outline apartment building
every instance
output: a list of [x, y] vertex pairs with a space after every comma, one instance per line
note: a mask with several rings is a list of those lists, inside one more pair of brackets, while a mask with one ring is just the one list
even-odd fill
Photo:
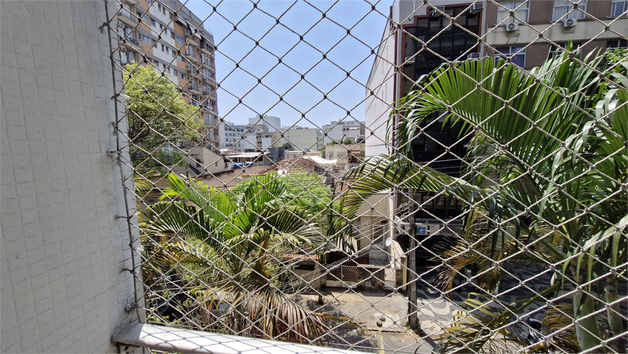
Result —
[[180, 87], [185, 101], [190, 104], [199, 107], [206, 126], [202, 132], [204, 140], [203, 146], [211, 150], [218, 150], [220, 136], [217, 127], [217, 104], [214, 47], [213, 35], [203, 27], [203, 22], [178, 0], [125, 0], [118, 14], [118, 31], [124, 50], [119, 52], [122, 66], [133, 61], [143, 65], [151, 65]]
[[218, 126], [219, 134], [220, 148], [223, 149], [235, 151], [244, 151], [241, 145], [243, 138], [250, 127], [243, 125], [237, 125], [231, 122], [224, 121], [223, 123]]
[[347, 171], [359, 165], [364, 162], [365, 152], [365, 144], [362, 143], [358, 144], [330, 144], [325, 146], [325, 154], [324, 158], [328, 160], [335, 160], [337, 165], [341, 171]]
[[323, 125], [322, 129], [324, 133], [323, 144], [327, 145], [333, 141], [342, 142], [346, 139], [350, 139], [354, 143], [358, 143], [363, 141], [365, 136], [365, 121], [357, 121], [353, 119], [347, 119], [342, 121], [332, 121], [328, 124]]
[[277, 141], [276, 146], [283, 146], [287, 143], [290, 144], [289, 148], [290, 150], [305, 151], [312, 151], [310, 150], [319, 151], [323, 146], [323, 134], [321, 130], [316, 128], [310, 128], [297, 126], [293, 126], [283, 130], [279, 135], [279, 139]]
[[[514, 63], [524, 68], [529, 69], [541, 65], [549, 53], [571, 41], [575, 47], [580, 47], [584, 55], [596, 49], [603, 51], [608, 48], [628, 48], [625, 36], [628, 32], [628, 0], [580, 0], [575, 10], [573, 4], [565, 0], [536, 0], [534, 1], [503, 1], [496, 4], [489, 1], [485, 14], [486, 51], [478, 55], [496, 55], [509, 56]], [[514, 17], [509, 15], [512, 10]], [[541, 39], [538, 33], [542, 33]]]
[[281, 129], [281, 119], [280, 117], [265, 115], [257, 115], [256, 117], [248, 118], [249, 126], [266, 126], [269, 132], [279, 132]]
[[[366, 124], [373, 133], [366, 136], [366, 156], [389, 154], [388, 143], [394, 145], [394, 141], [386, 142], [386, 132], [393, 102], [410, 92], [417, 79], [433, 70], [445, 61], [479, 58], [487, 55], [509, 57], [513, 63], [527, 69], [539, 66], [546, 58], [550, 50], [565, 46], [570, 41], [581, 48], [585, 54], [596, 49], [626, 47], [625, 35], [628, 31], [628, 0], [582, 0], [575, 6], [567, 0], [504, 1], [482, 0], [475, 1], [453, 0], [429, 0], [429, 7], [418, 1], [396, 0], [391, 7], [392, 19], [384, 29], [380, 46], [372, 67], [366, 90]], [[422, 122], [423, 131], [412, 141], [412, 159], [418, 163], [425, 164], [453, 176], [459, 176], [466, 153], [465, 145], [469, 139], [460, 139], [458, 126], [442, 126], [444, 116], [434, 115]], [[459, 214], [460, 206], [454, 205], [447, 213], [444, 205], [432, 205], [428, 195], [422, 195], [417, 198], [424, 203], [419, 218], [451, 218]], [[456, 17], [455, 25], [451, 26], [450, 17]], [[485, 41], [477, 41], [484, 35]]]

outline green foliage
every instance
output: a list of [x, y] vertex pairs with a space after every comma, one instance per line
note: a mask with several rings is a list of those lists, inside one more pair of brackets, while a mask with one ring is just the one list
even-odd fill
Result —
[[[324, 184], [321, 176], [305, 171], [298, 170], [283, 176], [279, 176], [275, 173], [269, 174], [286, 185], [290, 192], [290, 197], [288, 203], [292, 205], [297, 205], [309, 211], [312, 216], [318, 219], [323, 216], [323, 211], [328, 207], [331, 200], [331, 190]], [[242, 191], [250, 185], [258, 182], [255, 176], [238, 184], [232, 189], [233, 195], [242, 195]]]
[[[398, 109], [393, 115], [403, 115], [397, 125], [389, 124], [389, 138], [393, 133], [401, 155], [373, 158], [349, 173], [346, 178], [356, 180], [343, 196], [344, 217], [352, 218], [364, 200], [375, 193], [392, 188], [411, 188], [458, 199], [466, 206], [464, 240], [446, 254], [441, 283], [448, 290], [454, 276], [464, 268], [475, 269], [478, 281], [489, 290], [498, 284], [501, 276], [499, 263], [522, 258], [556, 266], [557, 272], [547, 290], [558, 289], [565, 283], [580, 284], [572, 305], [577, 345], [583, 351], [590, 350], [599, 351], [617, 342], [604, 343], [609, 337], [598, 325], [602, 320], [614, 335], [626, 334], [617, 301], [617, 280], [625, 275], [625, 267], [618, 273], [612, 270], [625, 262], [628, 227], [628, 193], [623, 185], [628, 178], [628, 77], [624, 75], [628, 62], [622, 61], [616, 64], [622, 69], [609, 71], [607, 77], [601, 77], [596, 70], [603, 58], [595, 54], [583, 59], [573, 58], [566, 52], [549, 59], [540, 67], [528, 72], [501, 60], [487, 59], [466, 61], [444, 65], [420, 80], [420, 88], [398, 102]], [[463, 125], [462, 132], [475, 131], [468, 157], [469, 165], [464, 178], [455, 178], [411, 161], [411, 142], [419, 132], [419, 123], [433, 112], [450, 112], [445, 121]], [[478, 351], [487, 341], [477, 341], [483, 328], [502, 328], [500, 323], [476, 317], [480, 324], [461, 330], [471, 336], [450, 332], [461, 348], [468, 344]], [[530, 303], [526, 303], [511, 312], [522, 312]], [[606, 307], [606, 318], [595, 316]]]
[[[140, 218], [140, 229], [145, 250], [144, 276], [151, 279], [160, 274], [173, 274], [182, 279], [185, 299], [183, 311], [191, 317], [201, 319], [194, 325], [204, 329], [210, 328], [235, 334], [301, 342], [320, 338], [327, 330], [326, 321], [333, 319], [325, 315], [312, 312], [302, 308], [279, 290], [293, 265], [287, 265], [280, 262], [282, 255], [293, 253], [316, 252], [323, 244], [318, 224], [312, 221], [312, 211], [306, 208], [311, 202], [299, 202], [305, 187], [290, 184], [290, 179], [272, 174], [252, 178], [234, 188], [232, 196], [195, 180], [185, 180], [171, 173], [168, 177], [170, 187], [163, 190], [161, 201], [143, 211]], [[160, 283], [152, 283], [150, 292], [158, 294]], [[307, 174], [296, 176], [305, 184]]]
[[171, 165], [187, 165], [184, 160], [184, 154], [177, 150], [177, 144], [186, 141], [199, 141], [199, 130], [202, 126], [198, 108], [185, 103], [176, 85], [171, 81], [158, 73], [150, 66], [141, 66], [137, 64], [130, 64], [125, 66], [123, 72], [128, 124], [128, 137], [131, 145], [130, 150], [131, 159], [137, 172], [143, 172], [153, 170], [163, 172]]
[[620, 63], [628, 61], [628, 48], [618, 48], [614, 49], [609, 49], [604, 52], [604, 57], [607, 67], [612, 69], [624, 75], [628, 73], [626, 69], [623, 65], [619, 65]]

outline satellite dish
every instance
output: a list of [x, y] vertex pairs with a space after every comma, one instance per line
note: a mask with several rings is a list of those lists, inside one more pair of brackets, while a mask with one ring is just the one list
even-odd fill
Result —
[[392, 243], [392, 238], [390, 237], [386, 239], [385, 244], [388, 247], [390, 247]]

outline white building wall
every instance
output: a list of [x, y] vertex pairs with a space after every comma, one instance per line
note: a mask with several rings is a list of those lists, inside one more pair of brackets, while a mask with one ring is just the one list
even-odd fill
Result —
[[367, 83], [365, 107], [366, 105], [366, 122], [365, 155], [368, 157], [383, 154], [388, 154], [390, 149], [386, 144], [386, 134], [387, 126], [390, 115], [392, 109], [392, 105], [396, 98], [394, 96], [394, 83], [395, 68], [391, 63], [395, 63], [395, 42], [396, 38], [392, 30], [391, 26], [387, 24], [382, 37], [382, 41], [378, 49], [378, 53], [374, 61], [369, 79]]
[[323, 147], [322, 138], [322, 132], [315, 128], [303, 128], [297, 129], [294, 128], [283, 131], [284, 138], [279, 142], [280, 146], [288, 142], [292, 145], [292, 150], [302, 151], [309, 150], [314, 150], [318, 151]]
[[238, 138], [240, 141], [240, 146], [241, 150], [257, 150], [257, 137], [256, 133], [252, 132], [247, 132], [249, 133], [246, 133], [244, 138]]
[[271, 132], [278, 132], [281, 128], [281, 118], [273, 116], [264, 115], [260, 120], [259, 116], [251, 118], [249, 118], [249, 125], [264, 125], [268, 127], [268, 131]]
[[326, 145], [334, 141], [340, 142], [344, 134], [345, 139], [351, 139], [355, 144], [357, 141], [357, 139], [363, 135], [364, 128], [363, 127], [365, 122], [361, 122], [353, 120], [352, 118], [347, 118], [349, 119], [340, 122], [336, 121], [331, 121], [330, 124], [323, 125], [322, 128], [324, 135], [323, 140], [323, 144]]
[[[170, 64], [174, 59], [172, 50], [176, 48], [175, 43], [175, 39], [172, 38], [171, 34], [174, 30], [174, 26], [170, 16], [171, 12], [167, 6], [162, 6], [161, 2], [156, 2], [149, 8], [149, 13], [156, 18], [155, 24], [151, 26], [152, 33], [154, 36], [161, 35], [161, 38], [157, 44], [153, 47], [153, 55], [158, 58], [160, 62], [159, 71], [163, 71], [169, 79], [178, 85], [178, 77], [172, 72], [172, 68], [168, 71], [169, 66], [176, 67], [176, 64]], [[162, 44], [168, 48], [168, 51], [162, 49]], [[166, 64], [166, 69], [161, 65], [162, 64]]]
[[263, 137], [261, 141], [262, 143], [262, 150], [264, 150], [271, 147], [273, 145], [273, 141], [272, 137]]
[[[135, 300], [133, 276], [121, 269], [132, 267], [126, 219], [116, 219], [115, 215], [126, 215], [118, 165], [106, 152], [116, 146], [111, 124], [115, 118], [108, 35], [97, 28], [107, 20], [102, 0], [78, 1], [0, 1], [0, 65], [1, 69], [0, 94], [2, 104], [1, 137], [1, 206], [0, 215], [2, 235], [0, 261], [1, 275], [1, 325], [0, 352], [103, 353], [117, 351], [110, 341], [112, 333], [121, 325], [136, 320], [136, 312], [126, 313], [124, 307]], [[134, 206], [133, 197], [126, 200]]]

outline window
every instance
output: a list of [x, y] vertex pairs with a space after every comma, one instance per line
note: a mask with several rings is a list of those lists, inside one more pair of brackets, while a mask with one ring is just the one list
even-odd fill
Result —
[[150, 42], [151, 42], [149, 37], [148, 36], [141, 33], [139, 33], [139, 39], [142, 40], [142, 41], [150, 44]]
[[621, 40], [611, 40], [607, 42], [607, 49], [613, 49], [624, 48], [628, 48], [628, 40], [623, 40], [619, 39]]
[[626, 16], [626, 11], [628, 11], [628, 0], [613, 0], [612, 6], [611, 13], [610, 17], [615, 17]]
[[165, 51], [165, 45], [163, 44], [161, 44], [161, 51]]
[[150, 22], [151, 26], [156, 26], [156, 22], [152, 19], [150, 19]]
[[518, 66], [523, 68], [525, 64], [525, 49], [522, 47], [504, 47], [495, 49], [498, 51], [497, 55], [504, 58], [510, 58], [512, 63]]
[[[587, 4], [587, 0], [572, 0], [572, 2], [565, 0], [554, 0], [553, 15], [551, 20], [556, 21], [563, 19], [583, 19], [586, 17], [585, 13]], [[578, 10], [573, 10], [573, 3], [579, 3], [578, 4]]]
[[136, 56], [134, 52], [121, 52], [121, 64], [124, 65], [136, 60]]
[[185, 43], [184, 38], [179, 35], [176, 35], [176, 41], [182, 44], [184, 44]]
[[163, 30], [164, 26], [161, 24], [159, 24], [160, 31], [161, 30]]
[[[526, 1], [513, 1], [509, 2], [500, 2], [498, 8], [497, 19], [497, 23], [500, 24], [528, 22], [529, 8], [529, 3]], [[514, 18], [510, 16], [510, 11], [514, 9]]]
[[171, 38], [174, 39], [175, 39], [175, 33], [171, 30], [170, 29]]

